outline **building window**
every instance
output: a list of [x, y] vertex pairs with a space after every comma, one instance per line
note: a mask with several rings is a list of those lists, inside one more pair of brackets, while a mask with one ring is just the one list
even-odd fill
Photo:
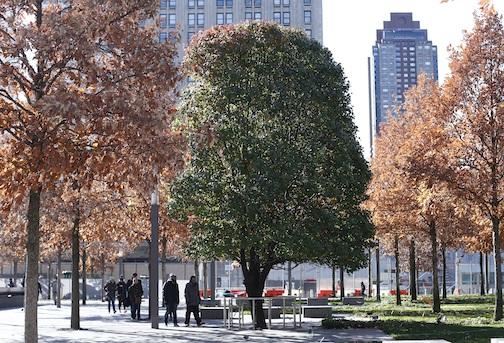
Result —
[[274, 0], [274, 5], [275, 7], [279, 7], [281, 4], [281, 0]]
[[216, 6], [219, 7], [223, 7], [224, 5], [224, 0], [217, 0], [216, 2]]
[[311, 5], [311, 0], [304, 0], [304, 5]]
[[252, 0], [245, 0], [245, 7], [248, 8], [252, 7]]
[[172, 13], [170, 13], [168, 17], [168, 22], [169, 28], [175, 28], [176, 26], [176, 14]]
[[188, 32], [188, 44], [190, 42], [194, 35], [194, 32]]
[[281, 12], [274, 12], [273, 15], [273, 19], [276, 23], [281, 24]]
[[304, 10], [304, 22], [306, 25], [310, 25], [312, 21], [311, 15], [311, 11], [310, 10], [306, 10], [305, 12]]
[[226, 13], [226, 24], [232, 24], [233, 22], [233, 13]]
[[261, 20], [262, 18], [262, 13], [260, 12], [255, 12], [254, 15], [254, 20]]
[[188, 27], [195, 27], [195, 14], [193, 13], [189, 13], [188, 16]]
[[204, 27], [204, 13], [198, 13], [197, 16], [197, 26], [200, 27]]
[[261, 7], [262, 5], [262, 1], [260, 0], [254, 0], [254, 7]]
[[290, 12], [283, 12], [283, 24], [286, 26], [290, 26]]
[[217, 25], [223, 25], [224, 23], [224, 13], [217, 13]]
[[306, 35], [310, 38], [312, 38], [312, 30], [310, 29], [305, 29], [305, 31]]
[[169, 0], [169, 8], [171, 9], [175, 9], [176, 7], [176, 0]]
[[191, 8], [195, 8], [195, 0], [188, 0], [188, 8], [193, 9]]
[[166, 10], [167, 8], [167, 0], [161, 0], [160, 5], [160, 9], [162, 10]]
[[160, 27], [163, 28], [167, 28], [167, 15], [165, 14], [160, 14]]
[[162, 44], [163, 43], [167, 41], [168, 35], [166, 32], [161, 32], [159, 36], [159, 40]]
[[197, 7], [200, 8], [204, 8], [204, 0], [197, 0]]
[[233, 7], [233, 0], [226, 0], [226, 7]]
[[283, 0], [283, 6], [290, 6], [290, 0]]
[[245, 15], [245, 20], [252, 20], [253, 16], [252, 12], [246, 12]]

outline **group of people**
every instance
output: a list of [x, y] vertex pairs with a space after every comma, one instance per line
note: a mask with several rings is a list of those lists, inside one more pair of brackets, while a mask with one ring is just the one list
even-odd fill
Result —
[[[163, 284], [163, 304], [166, 308], [164, 319], [165, 325], [168, 325], [169, 320], [173, 321], [174, 326], [179, 326], [177, 320], [177, 308], [179, 304], [179, 288], [177, 282], [176, 275], [170, 273], [169, 279]], [[199, 306], [201, 301], [198, 283], [195, 276], [191, 276], [189, 282], [186, 284], [184, 292], [186, 303], [185, 326], [189, 326], [191, 313], [193, 314], [198, 327], [204, 324], [201, 320], [199, 313]]]
[[124, 280], [124, 276], [120, 275], [120, 280], [116, 283], [112, 277], [105, 285], [104, 290], [106, 294], [106, 299], [108, 303], [108, 312], [110, 313], [112, 308], [114, 314], [116, 312], [115, 303], [115, 299], [118, 298], [118, 310], [121, 311], [121, 305], [125, 313], [127, 311], [125, 307], [131, 307], [131, 318], [133, 319], [140, 320], [140, 306], [143, 295], [143, 289], [141, 281], [138, 277], [137, 273], [133, 273], [132, 278], [125, 282]]
[[[131, 319], [140, 320], [140, 307], [143, 295], [143, 289], [141, 281], [135, 272], [130, 279], [126, 283], [122, 274], [117, 284], [112, 278], [105, 284], [104, 289], [108, 305], [108, 311], [116, 314], [115, 301], [116, 297], [119, 303], [118, 309], [120, 312], [122, 306], [126, 313], [126, 307], [131, 306]], [[163, 305], [166, 309], [164, 320], [166, 326], [169, 321], [173, 321], [174, 326], [178, 326], [177, 313], [177, 309], [180, 302], [179, 287], [177, 281], [176, 275], [170, 274], [168, 279], [163, 286]], [[193, 315], [199, 327], [203, 324], [200, 317], [199, 308], [201, 301], [198, 283], [195, 276], [191, 276], [190, 280], [185, 287], [184, 294], [187, 308], [185, 318], [185, 325], [189, 326], [191, 314]]]

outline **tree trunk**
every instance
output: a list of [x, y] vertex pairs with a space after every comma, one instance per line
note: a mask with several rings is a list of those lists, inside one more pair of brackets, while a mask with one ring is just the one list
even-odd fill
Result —
[[446, 249], [444, 245], [442, 247], [442, 280], [443, 278], [442, 285], [442, 299], [447, 299], [447, 293], [446, 274]]
[[25, 278], [25, 296], [24, 300], [25, 322], [25, 330], [24, 334], [26, 343], [38, 342], [38, 316], [37, 312], [38, 292], [38, 274], [39, 252], [40, 228], [40, 216], [41, 194], [41, 188], [30, 189], [29, 196], [29, 201], [27, 215], [27, 230]]
[[195, 276], [198, 283], [198, 285], [200, 281], [199, 268], [199, 261], [197, 258], [194, 262], [194, 276]]
[[167, 238], [165, 237], [164, 236], [161, 240], [162, 253], [161, 254], [161, 270], [162, 280], [163, 286], [167, 279], [168, 279], [166, 271], [167, 248]]
[[336, 290], [337, 292], [336, 285], [336, 267], [334, 264], [332, 267], [332, 295], [335, 299], [336, 295]]
[[368, 298], [371, 298], [372, 296], [372, 287], [373, 289], [372, 282], [372, 252], [370, 247], [368, 250]]
[[105, 285], [105, 257], [103, 252], [101, 255], [101, 298], [103, 303], [105, 299], [104, 289]]
[[500, 232], [500, 219], [494, 216], [492, 218], [493, 241], [494, 257], [495, 261], [494, 265], [495, 279], [495, 303], [494, 320], [498, 321], [503, 318], [503, 305], [502, 282], [502, 272], [501, 267], [502, 261], [500, 243], [501, 245]]
[[48, 289], [47, 294], [48, 292], [47, 299], [50, 300], [51, 300], [51, 264], [52, 264], [50, 260], [48, 263], [48, 272], [47, 276], [48, 284]]
[[292, 294], [292, 264], [290, 261], [287, 263], [288, 277], [288, 296], [291, 296]]
[[416, 251], [414, 238], [410, 240], [409, 255], [409, 290], [412, 302], [413, 301], [417, 301], [417, 291], [416, 274], [417, 276], [416, 267]]
[[489, 269], [489, 260], [488, 253], [485, 253], [485, 272], [486, 290], [487, 295], [489, 292], [490, 286]]
[[433, 295], [433, 302], [432, 309], [434, 313], [438, 313], [441, 311], [439, 291], [438, 274], [438, 269], [437, 246], [437, 236], [435, 223], [431, 222], [429, 225], [429, 234], [431, 242], [431, 258], [432, 266], [431, 264], [432, 269]]
[[344, 277], [344, 269], [341, 267], [339, 268], [340, 272], [340, 299], [342, 302], [345, 295]]
[[[17, 281], [18, 267], [18, 263], [15, 259], [13, 262], [13, 281], [15, 286], [17, 287]], [[0, 274], [3, 274], [3, 265], [2, 268], [2, 272]]]
[[61, 248], [59, 248], [57, 254], [57, 295], [56, 304], [57, 308], [61, 308], [61, 278], [62, 274], [61, 257], [62, 251], [61, 253]]
[[381, 293], [380, 286], [380, 281], [381, 283], [380, 276], [380, 258], [379, 243], [378, 243], [375, 251], [376, 257], [376, 301], [379, 302], [381, 301], [381, 296], [380, 291]]
[[[249, 298], [258, 298], [262, 297], [266, 279], [272, 267], [272, 265], [261, 266], [259, 256], [254, 252], [254, 248], [250, 250], [249, 258], [245, 257], [245, 252], [242, 248], [241, 253], [241, 263], [245, 286]], [[255, 301], [255, 313], [251, 313], [254, 319], [256, 328], [260, 328], [263, 329], [267, 327], [266, 325], [265, 316], [263, 309], [263, 301]], [[251, 307], [252, 309], [252, 302]]]
[[395, 236], [394, 245], [395, 265], [395, 271], [396, 291], [396, 305], [399, 306], [401, 305], [400, 274], [399, 257], [399, 240], [398, 236]]
[[82, 305], [86, 305], [87, 291], [87, 281], [86, 268], [87, 254], [86, 249], [87, 248], [83, 247], [82, 252]]
[[207, 290], [208, 288], [208, 281], [207, 266], [207, 262], [203, 262], [203, 296], [204, 298], [208, 298]]
[[74, 219], [72, 230], [72, 281], [71, 304], [71, 329], [76, 330], [80, 330], [80, 320], [79, 297], [79, 257], [80, 239], [79, 235], [80, 215], [78, 211]]
[[480, 295], [483, 296], [485, 295], [485, 279], [484, 260], [483, 254], [480, 250], [479, 254], [480, 260], [479, 259], [480, 267]]

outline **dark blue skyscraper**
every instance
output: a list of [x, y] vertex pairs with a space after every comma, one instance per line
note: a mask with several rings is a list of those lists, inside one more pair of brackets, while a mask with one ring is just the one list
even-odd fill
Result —
[[412, 21], [412, 13], [391, 13], [391, 21], [385, 21], [383, 29], [377, 30], [377, 38], [376, 43], [373, 47], [375, 104], [375, 133], [379, 133], [379, 125], [386, 120], [388, 113], [393, 110], [394, 106], [403, 102], [404, 98], [404, 92], [410, 87], [416, 84], [418, 75], [423, 73], [436, 80], [438, 79], [437, 47], [428, 40], [427, 30], [421, 29], [419, 21]]

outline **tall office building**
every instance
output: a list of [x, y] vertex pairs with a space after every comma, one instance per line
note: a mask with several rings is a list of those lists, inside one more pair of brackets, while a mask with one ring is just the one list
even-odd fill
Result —
[[273, 21], [285, 26], [289, 26], [302, 29], [311, 37], [321, 42], [323, 38], [322, 23], [322, 0], [161, 0], [159, 16], [161, 30], [159, 39], [163, 41], [170, 38], [170, 32], [178, 31], [180, 35], [179, 54], [179, 60], [182, 56], [184, 50], [194, 33], [218, 25], [230, 24], [254, 20], [262, 20]]
[[418, 76], [422, 73], [436, 80], [438, 79], [438, 70], [437, 47], [428, 40], [427, 30], [421, 29], [419, 21], [413, 21], [411, 13], [391, 13], [391, 21], [385, 21], [383, 29], [378, 29], [376, 43], [373, 47], [375, 105], [375, 134], [379, 133], [379, 125], [386, 120], [387, 114], [393, 110], [395, 105], [402, 103], [404, 99], [404, 93], [407, 89], [416, 84]]

